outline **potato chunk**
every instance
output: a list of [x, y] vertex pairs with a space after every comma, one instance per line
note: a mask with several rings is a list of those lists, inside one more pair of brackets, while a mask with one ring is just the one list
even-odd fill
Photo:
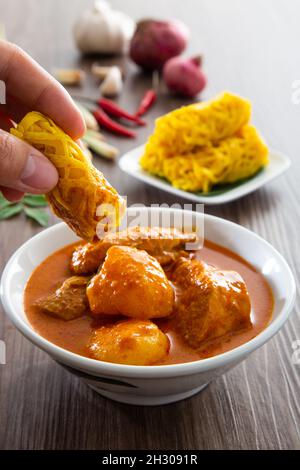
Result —
[[245, 283], [239, 274], [233, 271], [218, 270], [196, 259], [182, 259], [178, 261], [172, 276], [173, 283], [180, 288], [182, 292], [179, 299], [174, 320], [179, 331], [190, 346], [197, 348], [201, 347], [205, 342], [239, 330], [251, 325], [250, 315], [251, 311], [250, 298]]
[[46, 297], [37, 301], [36, 305], [46, 313], [64, 320], [70, 320], [82, 316], [88, 308], [88, 303], [86, 293], [86, 288], [90, 278], [81, 276], [72, 276], [64, 281], [62, 285], [53, 293]]
[[90, 357], [101, 361], [133, 365], [151, 365], [162, 361], [167, 354], [169, 349], [169, 339], [155, 324], [149, 321], [127, 320], [115, 324], [111, 326], [102, 326], [94, 332], [88, 346]]
[[135, 248], [147, 251], [150, 255], [155, 257], [161, 265], [165, 265], [175, 260], [180, 256], [183, 256], [183, 252], [186, 243], [195, 243], [197, 240], [197, 234], [192, 232], [184, 233], [175, 228], [150, 227], [142, 227], [137, 226], [130, 227], [126, 230], [116, 233], [109, 233], [101, 240], [95, 243], [87, 243], [76, 248], [73, 253], [70, 267], [75, 274], [92, 274], [96, 272], [99, 266], [104, 259], [109, 248], [114, 245], [135, 247]]
[[99, 273], [93, 277], [87, 289], [87, 294], [91, 311], [95, 315], [107, 314], [114, 315], [121, 314], [133, 318], [146, 319], [160, 317], [165, 317], [171, 314], [173, 309], [174, 293], [172, 287], [157, 260], [144, 251], [129, 247], [121, 246], [114, 246], [108, 249], [106, 258]]

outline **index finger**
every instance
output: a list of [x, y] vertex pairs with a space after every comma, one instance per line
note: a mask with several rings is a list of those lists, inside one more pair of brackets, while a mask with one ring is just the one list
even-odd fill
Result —
[[15, 97], [31, 110], [39, 111], [52, 119], [59, 126], [74, 139], [77, 139], [83, 135], [85, 131], [85, 125], [80, 112], [67, 92], [61, 84], [60, 84], [24, 51], [15, 45], [0, 40], [0, 79], [5, 82], [7, 93]]

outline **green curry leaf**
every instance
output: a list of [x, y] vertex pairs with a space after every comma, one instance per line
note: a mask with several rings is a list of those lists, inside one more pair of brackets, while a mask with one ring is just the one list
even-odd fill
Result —
[[48, 204], [46, 199], [44, 195], [34, 195], [26, 194], [23, 199], [22, 202], [26, 205], [32, 207], [46, 207]]
[[36, 195], [26, 194], [20, 202], [11, 202], [6, 199], [0, 191], [0, 221], [10, 218], [25, 211], [26, 216], [32, 219], [44, 227], [48, 226], [49, 218], [48, 213], [41, 208], [47, 207], [48, 203], [44, 195]]
[[23, 208], [23, 205], [20, 203], [16, 204], [8, 204], [7, 206], [3, 207], [0, 208], [0, 220], [2, 220], [10, 218], [22, 212]]
[[4, 208], [10, 205], [11, 205], [11, 203], [3, 197], [2, 193], [0, 193], [0, 209]]
[[34, 220], [40, 224], [41, 226], [45, 227], [48, 225], [49, 221], [49, 216], [46, 211], [42, 209], [34, 207], [26, 207], [25, 205], [24, 210], [25, 214], [30, 218]]

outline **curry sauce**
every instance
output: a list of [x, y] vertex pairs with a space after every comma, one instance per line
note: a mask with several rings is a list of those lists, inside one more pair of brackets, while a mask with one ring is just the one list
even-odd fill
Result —
[[[272, 316], [273, 304], [273, 296], [270, 288], [264, 277], [242, 258], [232, 252], [209, 241], [205, 241], [204, 247], [196, 253], [196, 257], [206, 263], [219, 269], [235, 271], [242, 277], [246, 284], [251, 301], [251, 325], [242, 329], [204, 343], [201, 348], [193, 348], [185, 342], [176, 329], [176, 323], [173, 316], [163, 319], [151, 319], [168, 336], [170, 343], [169, 355], [159, 364], [169, 364], [189, 362], [223, 353], [236, 347], [250, 340], [261, 332], [268, 324]], [[73, 274], [70, 268], [70, 261], [72, 254], [78, 243], [65, 247], [52, 254], [37, 267], [32, 274], [25, 289], [24, 298], [24, 305], [26, 314], [31, 325], [40, 335], [58, 346], [80, 355], [89, 357], [87, 345], [92, 334], [99, 327], [111, 323], [112, 319], [102, 316], [101, 320], [92, 318], [88, 309], [83, 316], [67, 321], [53, 317], [41, 311], [36, 304], [39, 300], [53, 292], [67, 279]], [[179, 299], [182, 293], [176, 286], [176, 298]], [[169, 277], [168, 269], [165, 269], [167, 276]]]

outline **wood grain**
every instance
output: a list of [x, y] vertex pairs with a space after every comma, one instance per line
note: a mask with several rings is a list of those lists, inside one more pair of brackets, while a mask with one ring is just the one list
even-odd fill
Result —
[[[5, 340], [7, 348], [7, 364], [0, 367], [0, 449], [284, 449], [300, 449], [300, 365], [292, 365], [292, 342], [300, 337], [300, 306], [298, 298], [290, 320], [278, 335], [239, 366], [213, 383], [199, 395], [177, 404], [153, 408], [126, 406], [101, 398], [56, 364], [21, 336], [2, 314], [0, 318], [0, 338]], [[170, 0], [145, 2], [136, 0], [110, 2], [137, 18], [146, 16], [177, 17], [185, 21], [192, 31], [189, 54], [204, 53], [209, 83], [203, 97], [209, 97], [226, 88], [250, 98], [254, 106], [253, 119], [270, 145], [290, 155], [293, 165], [289, 173], [250, 196], [224, 206], [206, 207], [207, 212], [239, 223], [253, 230], [271, 243], [285, 256], [299, 284], [300, 274], [299, 251], [300, 213], [299, 199], [300, 161], [299, 121], [300, 107], [292, 103], [292, 83], [300, 77], [298, 53], [300, 3], [296, 0], [254, 0], [250, 1], [230, 0], [190, 0], [179, 2]], [[73, 21], [90, 1], [28, 0], [0, 0], [0, 21], [5, 23], [8, 38], [21, 46], [50, 71], [55, 67], [75, 65], [80, 59], [72, 43], [71, 30]], [[146, 186], [120, 173], [118, 166], [95, 158], [96, 164], [122, 193], [128, 195], [128, 202], [163, 203], [185, 202]], [[16, 248], [40, 229], [21, 217], [0, 223], [0, 264], [1, 270]], [[134, 111], [144, 90], [151, 85], [151, 77], [142, 77], [134, 66], [122, 60], [126, 70], [126, 87], [119, 102]], [[183, 103], [180, 99], [170, 98], [162, 88], [159, 103], [146, 118], [150, 123], [157, 116]], [[136, 142], [113, 138], [109, 139], [123, 152], [144, 141], [153, 124], [140, 131]], [[81, 92], [97, 97], [96, 83], [91, 78]]]

